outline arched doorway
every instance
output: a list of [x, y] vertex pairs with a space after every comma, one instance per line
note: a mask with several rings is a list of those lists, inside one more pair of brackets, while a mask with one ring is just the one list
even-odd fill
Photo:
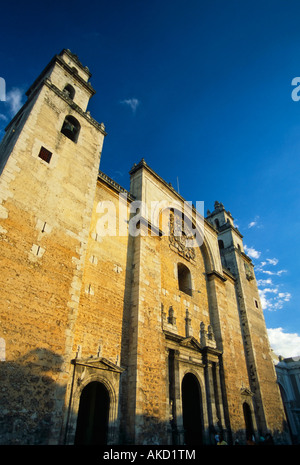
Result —
[[77, 425], [75, 439], [75, 444], [87, 444], [102, 445], [107, 443], [108, 430], [109, 408], [110, 403], [109, 394], [105, 386], [99, 382], [90, 382], [83, 390], [81, 394], [77, 421]]
[[187, 373], [184, 377], [182, 381], [182, 407], [183, 421], [185, 444], [188, 445], [196, 445], [202, 444], [202, 403], [200, 387], [199, 383], [197, 379], [192, 373]]
[[244, 402], [243, 405], [243, 410], [245, 423], [246, 429], [246, 439], [250, 438], [254, 435], [254, 431], [252, 417], [251, 411], [250, 407], [247, 402]]

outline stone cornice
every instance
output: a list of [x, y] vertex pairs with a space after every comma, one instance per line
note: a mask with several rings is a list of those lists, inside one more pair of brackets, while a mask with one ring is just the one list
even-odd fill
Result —
[[229, 278], [234, 281], [236, 281], [236, 279], [232, 273], [227, 269], [223, 267], [223, 273]]
[[[186, 200], [175, 190], [171, 184], [172, 183], [168, 183], [151, 168], [146, 162], [143, 157], [143, 159], [137, 164], [136, 163], [128, 173], [132, 176], [134, 173], [143, 168], [145, 169], [154, 177], [168, 189], [173, 194], [178, 198], [178, 200], [184, 203]], [[208, 226], [211, 230], [213, 232], [217, 235], [218, 233], [215, 227], [204, 217], [197, 211], [194, 205], [192, 205], [192, 210], [195, 214], [200, 216], [204, 220], [205, 226]]]
[[223, 351], [219, 349], [213, 347], [205, 346], [202, 350], [204, 354], [208, 355], [219, 356], [223, 354]]
[[42, 85], [44, 84], [62, 98], [72, 109], [78, 113], [96, 128], [105, 136], [107, 135], [104, 124], [103, 123], [99, 123], [90, 116], [89, 112], [85, 112], [63, 92], [58, 89], [50, 80], [46, 78], [41, 83], [41, 84], [36, 90]]
[[126, 369], [116, 365], [108, 360], [102, 357], [88, 357], [90, 358], [82, 359], [74, 359], [70, 361], [74, 365], [79, 365], [95, 369], [113, 371], [119, 373], [121, 373]]
[[137, 164], [135, 164], [129, 172], [130, 175], [134, 174], [134, 173], [143, 168], [147, 170], [147, 171], [161, 183], [177, 197], [180, 201], [185, 202], [185, 199], [175, 190], [171, 184], [172, 183], [168, 183], [162, 178], [146, 163], [144, 159], [143, 159]]
[[219, 234], [220, 234], [230, 229], [233, 231], [242, 238], [243, 238], [243, 236], [237, 228], [233, 226], [230, 222], [228, 222], [221, 226], [220, 226], [219, 230]]
[[101, 181], [105, 182], [108, 186], [112, 188], [117, 192], [126, 195], [128, 200], [130, 201], [134, 201], [136, 199], [135, 198], [131, 193], [121, 186], [111, 178], [103, 172], [99, 170], [98, 175], [98, 180]]
[[227, 281], [227, 278], [226, 278], [218, 272], [215, 270], [212, 271], [205, 274], [209, 277], [215, 277], [219, 279], [224, 282]]
[[92, 75], [89, 70], [88, 67], [83, 65], [80, 61], [77, 55], [73, 54], [69, 49], [63, 49], [58, 56], [60, 56], [65, 53], [66, 54], [74, 61], [84, 72], [88, 74], [89, 78], [92, 76]]
[[253, 266], [254, 267], [253, 263], [250, 257], [243, 252], [241, 251], [237, 248], [235, 248], [235, 249], [248, 264]]
[[48, 78], [45, 78], [36, 86], [34, 90], [30, 95], [27, 100], [17, 113], [5, 128], [6, 132], [10, 127], [18, 118], [30, 104], [34, 98], [41, 88], [45, 85], [58, 95], [62, 99], [75, 111], [78, 113], [90, 123], [95, 127], [105, 136], [107, 135], [104, 124], [98, 122], [92, 118], [89, 112], [85, 112], [63, 92], [58, 89]]

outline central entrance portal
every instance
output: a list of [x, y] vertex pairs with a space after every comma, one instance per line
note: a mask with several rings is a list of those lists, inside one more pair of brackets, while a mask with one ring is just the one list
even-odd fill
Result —
[[182, 383], [182, 403], [183, 421], [183, 425], [185, 432], [185, 445], [198, 445], [202, 444], [202, 402], [201, 397], [200, 386], [198, 380], [193, 374], [189, 373], [184, 376]]
[[100, 445], [107, 444], [108, 429], [109, 409], [110, 401], [108, 392], [105, 386], [99, 382], [90, 382], [83, 390], [80, 399], [75, 440], [75, 444], [96, 445]]

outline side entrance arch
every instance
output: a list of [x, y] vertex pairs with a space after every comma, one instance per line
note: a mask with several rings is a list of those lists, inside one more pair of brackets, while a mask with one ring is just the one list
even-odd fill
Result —
[[182, 410], [185, 445], [198, 445], [202, 444], [203, 438], [203, 424], [202, 399], [200, 385], [195, 375], [188, 373], [183, 377], [182, 384]]
[[86, 385], [81, 394], [77, 422], [75, 440], [75, 444], [98, 445], [107, 444], [109, 418], [110, 398], [107, 390], [103, 383], [94, 381]]
[[246, 438], [252, 438], [253, 435], [254, 437], [254, 430], [252, 418], [252, 415], [250, 407], [247, 402], [244, 402], [243, 405], [243, 411], [245, 423], [246, 434]]

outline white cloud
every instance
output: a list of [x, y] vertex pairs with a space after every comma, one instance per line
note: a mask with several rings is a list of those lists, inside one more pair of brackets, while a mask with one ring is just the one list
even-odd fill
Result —
[[[259, 293], [263, 310], [274, 311], [280, 310], [284, 307], [285, 303], [290, 301], [292, 296], [289, 292], [279, 292], [279, 285], [274, 284], [270, 277], [266, 279], [259, 279], [257, 282], [259, 290]], [[261, 262], [256, 268], [256, 271], [265, 274], [269, 276], [279, 276], [288, 271], [283, 269], [276, 271], [272, 271], [265, 269], [266, 264], [267, 265], [275, 266], [279, 263], [277, 258], [265, 259], [267, 260]]]
[[278, 297], [281, 299], [283, 299], [285, 301], [289, 301], [291, 298], [291, 294], [288, 292], [280, 292], [282, 293], [278, 293]]
[[272, 259], [266, 259], [268, 263], [274, 265], [274, 266], [278, 264], [278, 259], [274, 258]]
[[258, 259], [260, 256], [261, 254], [262, 253], [256, 250], [252, 247], [248, 247], [247, 245], [244, 245], [244, 249], [246, 254], [251, 258]]
[[274, 305], [274, 298], [271, 297], [271, 298], [267, 296], [267, 294], [274, 293], [276, 294], [279, 291], [275, 288], [276, 289], [267, 288], [263, 288], [265, 289], [258, 289], [262, 307], [263, 310], [272, 310]]
[[270, 278], [266, 279], [261, 279], [257, 281], [257, 285], [259, 286], [263, 286], [268, 284], [273, 285], [272, 279]]
[[[292, 296], [289, 292], [278, 292], [278, 286], [273, 288], [267, 287], [262, 289], [258, 289], [261, 303], [263, 310], [276, 311], [282, 309], [285, 303], [290, 301]], [[258, 286], [265, 282], [270, 280], [260, 280], [260, 283], [258, 280]], [[269, 281], [268, 284], [272, 284]]]
[[282, 273], [286, 273], [288, 271], [286, 270], [280, 270], [276, 272], [273, 272], [268, 270], [264, 270], [258, 267], [257, 270], [262, 272], [263, 273], [272, 276], [270, 275], [277, 276], [281, 276]]
[[136, 111], [138, 106], [140, 105], [140, 101], [139, 100], [135, 98], [130, 98], [132, 99], [126, 99], [121, 101], [120, 103], [123, 104], [128, 105], [134, 113]]
[[274, 266], [278, 264], [278, 259], [275, 258], [269, 259], [267, 257], [266, 261], [262, 261], [260, 265], [260, 267], [261, 267], [265, 266], [269, 264], [274, 265]]
[[23, 103], [22, 101], [23, 97], [23, 90], [19, 88], [13, 88], [8, 92], [6, 94], [6, 99], [3, 103], [3, 107], [1, 104], [2, 113], [0, 113], [0, 123], [2, 127], [0, 127], [0, 140], [4, 134], [4, 125], [6, 125], [11, 118], [15, 116], [15, 115], [21, 107]]
[[9, 113], [12, 118], [18, 111], [21, 107], [22, 105], [23, 91], [21, 89], [17, 88], [12, 88], [6, 95], [6, 104], [8, 105], [8, 109]]
[[270, 345], [276, 355], [281, 355], [286, 358], [291, 357], [295, 357], [300, 355], [300, 336], [296, 333], [288, 333], [284, 332], [283, 328], [279, 327], [280, 328], [273, 328], [267, 329]]

